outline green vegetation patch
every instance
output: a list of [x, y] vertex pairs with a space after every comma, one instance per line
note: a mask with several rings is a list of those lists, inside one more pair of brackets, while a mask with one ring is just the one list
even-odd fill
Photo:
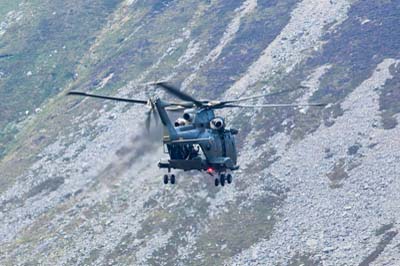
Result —
[[80, 59], [89, 48], [99, 30], [113, 11], [118, 1], [104, 1], [104, 3], [94, 3], [90, 1], [48, 1], [31, 1], [21, 6], [22, 19], [12, 24], [0, 41], [0, 55], [10, 55], [1, 59], [0, 70], [2, 74], [0, 80], [0, 110], [0, 158], [4, 155], [11, 142], [15, 141], [15, 136], [18, 129], [15, 122], [25, 120], [26, 116], [35, 112], [38, 107], [50, 97], [58, 93], [70, 83], [74, 81], [76, 68]]

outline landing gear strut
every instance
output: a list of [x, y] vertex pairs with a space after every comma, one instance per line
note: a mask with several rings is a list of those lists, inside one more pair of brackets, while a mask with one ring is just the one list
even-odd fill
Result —
[[170, 182], [171, 184], [175, 184], [176, 180], [176, 178], [174, 174], [169, 175], [165, 174], [163, 178], [163, 180], [164, 184], [168, 184]]

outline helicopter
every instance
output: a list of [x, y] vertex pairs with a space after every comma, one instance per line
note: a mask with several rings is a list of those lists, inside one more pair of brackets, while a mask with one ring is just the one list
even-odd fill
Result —
[[[164, 151], [169, 154], [169, 159], [165, 161], [159, 161], [158, 166], [161, 169], [168, 169], [168, 174], [163, 175], [163, 184], [175, 184], [176, 180], [175, 174], [171, 173], [171, 169], [179, 169], [185, 171], [195, 170], [204, 171], [213, 177], [215, 186], [230, 184], [232, 183], [232, 172], [238, 170], [237, 153], [235, 142], [235, 136], [239, 133], [238, 129], [228, 127], [224, 118], [215, 114], [215, 110], [227, 108], [259, 108], [292, 107], [312, 106], [317, 107], [325, 106], [326, 104], [318, 103], [278, 104], [246, 105], [240, 103], [255, 99], [282, 93], [287, 91], [274, 92], [236, 99], [220, 101], [216, 100], [198, 100], [168, 83], [164, 81], [150, 84], [158, 87], [181, 100], [181, 102], [172, 102], [163, 100], [158, 97], [149, 98], [148, 100], [141, 100], [108, 96], [76, 91], [70, 91], [66, 95], [73, 95], [146, 105], [149, 107], [146, 120], [146, 128], [150, 130], [151, 117], [153, 116], [156, 121], [161, 120], [164, 130], [162, 139], [164, 147]], [[172, 122], [168, 112], [183, 112], [182, 116]]]

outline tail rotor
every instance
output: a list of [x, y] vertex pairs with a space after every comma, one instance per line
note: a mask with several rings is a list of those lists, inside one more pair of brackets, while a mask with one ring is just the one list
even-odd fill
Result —
[[153, 119], [156, 126], [159, 124], [159, 118], [156, 107], [152, 99], [149, 99], [147, 105], [149, 109], [146, 113], [146, 117], [145, 124], [147, 131], [151, 131], [150, 130]]

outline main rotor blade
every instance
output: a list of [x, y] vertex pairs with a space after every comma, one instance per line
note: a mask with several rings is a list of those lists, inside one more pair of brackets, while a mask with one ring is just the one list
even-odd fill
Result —
[[125, 102], [143, 104], [147, 104], [148, 101], [142, 100], [131, 99], [125, 98], [114, 97], [99, 95], [95, 94], [91, 94], [83, 92], [71, 91], [72, 92], [68, 92], [67, 95], [74, 95], [87, 97], [98, 98], [102, 99], [118, 101]]
[[223, 108], [265, 108], [286, 107], [303, 107], [307, 106], [316, 107], [323, 107], [327, 105], [328, 104], [320, 103], [306, 103], [302, 104], [273, 104], [255, 105], [245, 105], [227, 104], [220, 107]]
[[287, 89], [289, 90], [284, 90], [270, 93], [262, 94], [254, 96], [247, 97], [241, 98], [234, 100], [221, 101], [222, 104], [233, 103], [239, 102], [246, 101], [254, 99], [266, 97], [282, 94], [288, 92], [294, 91], [293, 89], [291, 90]]
[[165, 82], [159, 82], [153, 84], [161, 87], [168, 92], [172, 94], [180, 99], [184, 101], [187, 101], [195, 103], [196, 106], [203, 106], [203, 104], [202, 102], [197, 100], [191, 96], [170, 85]]
[[164, 108], [168, 111], [173, 112], [180, 112], [188, 108], [185, 107], [183, 106], [172, 106]]

